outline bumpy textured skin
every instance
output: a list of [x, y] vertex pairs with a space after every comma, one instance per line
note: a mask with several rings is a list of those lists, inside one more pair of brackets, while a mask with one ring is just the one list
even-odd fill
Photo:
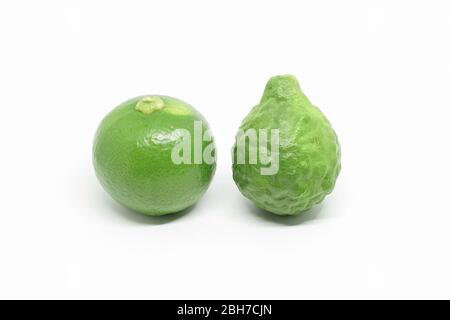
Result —
[[[191, 133], [192, 143], [194, 138], [193, 129], [195, 120], [202, 121], [203, 132], [209, 128], [204, 118], [192, 107], [183, 101], [165, 96], [156, 96], [163, 100], [165, 107], [148, 114], [135, 110], [135, 106], [142, 97], [138, 97], [125, 102], [117, 107], [103, 119], [96, 133], [93, 148], [93, 162], [98, 179], [104, 188], [115, 200], [132, 210], [148, 215], [161, 215], [177, 212], [186, 208], [197, 202], [207, 189], [214, 174], [216, 164], [182, 164], [176, 165], [171, 160], [171, 152], [175, 144], [179, 142], [180, 137], [173, 132], [177, 129], [186, 129]], [[212, 142], [203, 142], [203, 150], [206, 146]]]
[[[265, 167], [258, 160], [258, 164], [236, 164], [236, 142], [233, 148], [233, 178], [242, 194], [261, 208], [278, 215], [296, 215], [321, 202], [333, 189], [341, 167], [340, 162], [340, 146], [336, 135], [329, 122], [317, 107], [312, 104], [302, 92], [295, 77], [288, 75], [272, 77], [268, 82], [262, 98], [259, 104], [254, 107], [242, 123], [240, 129], [246, 130], [250, 128], [259, 129], [279, 129], [279, 172], [274, 175], [261, 175], [260, 168]], [[257, 144], [247, 143], [246, 152], [253, 148], [257, 148]]]

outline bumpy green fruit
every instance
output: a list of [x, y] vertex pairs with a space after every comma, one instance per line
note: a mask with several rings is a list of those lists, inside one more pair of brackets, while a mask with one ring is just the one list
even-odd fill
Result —
[[249, 129], [272, 131], [279, 128], [278, 153], [272, 140], [268, 138], [267, 148], [272, 161], [278, 160], [278, 171], [272, 175], [262, 174], [261, 169], [268, 166], [267, 162], [262, 162], [259, 154], [256, 163], [250, 163], [249, 153], [258, 149], [258, 142], [246, 137], [245, 150], [245, 163], [239, 163], [237, 154], [238, 142], [233, 146], [233, 178], [242, 194], [255, 203], [258, 207], [279, 215], [295, 215], [310, 208], [314, 205], [321, 202], [333, 189], [341, 167], [340, 162], [340, 148], [337, 137], [329, 122], [318, 108], [314, 106], [302, 92], [295, 77], [290, 75], [272, 77], [268, 82], [262, 98], [259, 104], [254, 107], [242, 123], [236, 141], [244, 136], [241, 134]]
[[[198, 125], [203, 133], [207, 132], [209, 127], [205, 119], [190, 105], [180, 100], [165, 96], [154, 95], [138, 97], [127, 101], [117, 107], [106, 116], [100, 124], [95, 137], [93, 152], [93, 162], [98, 179], [104, 188], [116, 201], [133, 210], [148, 215], [161, 215], [177, 212], [186, 208], [197, 202], [207, 189], [214, 174], [215, 168], [214, 143], [211, 135], [209, 141], [204, 140], [202, 135], [199, 143], [202, 150], [210, 149], [213, 156], [213, 161], [209, 163], [203, 159], [189, 163], [174, 163], [172, 155], [173, 150], [185, 137], [180, 134], [181, 130], [188, 133], [188, 145], [194, 149], [195, 142], [194, 122]], [[195, 149], [188, 158], [193, 159]]]

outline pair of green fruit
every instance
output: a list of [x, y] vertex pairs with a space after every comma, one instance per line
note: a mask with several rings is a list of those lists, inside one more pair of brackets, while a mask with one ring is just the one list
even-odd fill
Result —
[[[151, 95], [138, 97], [127, 101], [118, 106], [103, 119], [96, 133], [93, 150], [93, 162], [98, 179], [107, 192], [118, 202], [132, 210], [148, 215], [162, 215], [178, 212], [195, 204], [207, 190], [215, 171], [214, 142], [207, 123], [200, 113], [183, 101], [171, 97]], [[340, 170], [340, 147], [335, 133], [328, 121], [318, 108], [311, 104], [301, 90], [295, 76], [274, 76], [268, 81], [261, 102], [253, 108], [242, 123], [233, 148], [233, 178], [242, 194], [261, 208], [278, 215], [296, 215], [322, 201], [333, 189]], [[275, 171], [263, 174], [269, 162], [274, 160]], [[198, 158], [195, 146], [202, 152]], [[188, 160], [181, 163], [173, 157]], [[204, 156], [210, 156], [211, 161], [205, 161]], [[251, 132], [257, 139], [251, 139]], [[183, 144], [188, 148], [179, 148]]]

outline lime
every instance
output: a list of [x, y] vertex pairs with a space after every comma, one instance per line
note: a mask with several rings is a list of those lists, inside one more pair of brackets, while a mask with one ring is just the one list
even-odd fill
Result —
[[340, 159], [340, 146], [335, 132], [326, 118], [318, 108], [314, 106], [302, 92], [296, 78], [290, 75], [273, 77], [268, 81], [262, 98], [259, 104], [252, 109], [242, 123], [233, 148], [233, 178], [242, 194], [255, 203], [258, 207], [279, 215], [295, 215], [308, 209], [320, 202], [332, 191], [341, 168]]
[[123, 103], [111, 111], [101, 122], [96, 132], [93, 149], [93, 162], [97, 177], [103, 187], [115, 200], [131, 210], [148, 215], [161, 215], [178, 212], [195, 204], [206, 191], [215, 172], [215, 146], [208, 124], [201, 114], [188, 104], [180, 100], [166, 96], [151, 95], [133, 98]]

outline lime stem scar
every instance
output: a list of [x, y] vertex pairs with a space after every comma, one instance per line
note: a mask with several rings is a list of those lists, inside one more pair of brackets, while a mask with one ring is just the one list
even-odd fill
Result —
[[164, 102], [160, 97], [156, 96], [146, 96], [142, 98], [136, 103], [135, 110], [139, 111], [145, 114], [150, 114], [155, 111], [164, 108]]

